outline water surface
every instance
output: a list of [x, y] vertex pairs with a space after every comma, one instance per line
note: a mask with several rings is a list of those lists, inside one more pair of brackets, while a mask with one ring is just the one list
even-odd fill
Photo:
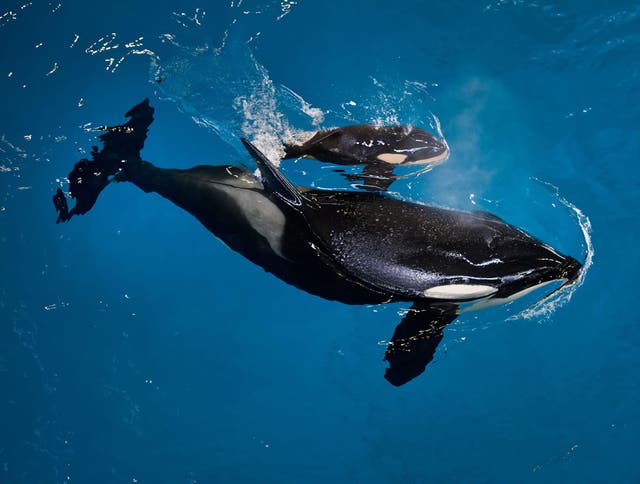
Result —
[[[338, 2], [231, 0], [225, 3], [116, 1], [105, 4], [7, 0], [0, 8], [0, 93], [0, 269], [0, 483], [427, 482], [638, 482], [640, 437], [640, 333], [636, 311], [640, 132], [640, 10], [635, 2], [422, 1], [368, 2], [357, 0]], [[404, 306], [351, 307], [315, 298], [286, 285], [223, 246], [192, 218], [161, 198], [122, 184], [108, 187], [90, 214], [56, 226], [51, 197], [74, 163], [95, 144], [99, 125], [120, 123], [126, 110], [147, 96], [157, 110], [143, 156], [164, 167], [252, 162], [238, 141], [248, 135], [275, 157], [278, 138], [300, 131], [356, 123], [409, 123], [442, 133], [451, 148], [450, 160], [433, 170], [393, 184], [398, 196], [461, 210], [488, 210], [581, 260], [594, 256], [582, 285], [571, 296], [523, 314], [523, 305], [465, 314], [446, 330], [443, 342], [425, 375], [398, 389], [384, 381], [382, 353]], [[315, 162], [283, 163], [282, 168], [297, 184], [330, 187], [346, 186], [344, 179]]]

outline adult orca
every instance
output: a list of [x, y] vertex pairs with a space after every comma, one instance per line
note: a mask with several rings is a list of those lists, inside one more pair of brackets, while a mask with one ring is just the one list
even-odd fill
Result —
[[[101, 137], [105, 147], [81, 164], [81, 177], [76, 164], [69, 177], [71, 193], [82, 210], [72, 210], [60, 221], [68, 221], [72, 215], [83, 213], [104, 187], [103, 176], [122, 182], [130, 182], [147, 192], [155, 192], [194, 215], [206, 228], [232, 249], [282, 280], [311, 294], [349, 304], [378, 304], [401, 301], [413, 304], [397, 327], [385, 351], [385, 360], [389, 362], [384, 378], [397, 387], [420, 375], [432, 359], [445, 327], [456, 318], [462, 307], [485, 306], [507, 302], [554, 281], [569, 284], [577, 279], [582, 265], [574, 258], [563, 255], [534, 237], [488, 213], [454, 211], [399, 200], [380, 192], [297, 189], [250, 141], [242, 140], [259, 167], [261, 178], [238, 166], [198, 166], [188, 169], [163, 169], [141, 159], [139, 151], [153, 117], [153, 110], [146, 100], [127, 113], [132, 117], [127, 129], [111, 128]], [[57, 209], [67, 202], [60, 189], [53, 198]]]
[[408, 125], [382, 126], [363, 124], [318, 131], [306, 134], [304, 142], [293, 140], [284, 143], [285, 158], [311, 157], [320, 161], [343, 165], [365, 164], [362, 175], [349, 175], [350, 181], [363, 180], [362, 188], [373, 190], [386, 190], [397, 177], [392, 173], [397, 165], [436, 165], [444, 161], [450, 153], [446, 142], [421, 129]]

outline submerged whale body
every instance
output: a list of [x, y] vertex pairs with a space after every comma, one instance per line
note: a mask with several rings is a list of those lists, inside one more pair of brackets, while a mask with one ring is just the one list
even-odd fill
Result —
[[[394, 385], [401, 385], [421, 374], [432, 359], [443, 334], [444, 327], [456, 318], [462, 305], [491, 305], [509, 301], [553, 281], [563, 281], [566, 285], [577, 279], [582, 265], [571, 257], [563, 255], [532, 236], [490, 214], [447, 210], [394, 199], [384, 193], [302, 189], [295, 188], [248, 140], [242, 140], [260, 168], [261, 180], [244, 168], [233, 166], [199, 166], [188, 169], [163, 169], [141, 159], [136, 143], [126, 143], [118, 152], [127, 161], [110, 174], [116, 181], [132, 183], [146, 192], [155, 192], [194, 215], [205, 227], [232, 249], [282, 280], [311, 294], [349, 304], [378, 304], [401, 301], [412, 302], [412, 307], [396, 328], [385, 352], [385, 360], [390, 362], [384, 377]], [[109, 162], [96, 157], [88, 172], [104, 174]], [[101, 189], [99, 183], [88, 196], [93, 202]], [[78, 203], [83, 204], [83, 194], [72, 192]], [[139, 126], [137, 136], [146, 135], [146, 127]], [[56, 208], [63, 206], [57, 193]], [[152, 110], [147, 103], [141, 110]]]
[[397, 165], [437, 165], [446, 159], [450, 152], [446, 142], [421, 129], [411, 126], [382, 126], [363, 124], [318, 131], [301, 144], [293, 141], [284, 143], [286, 158], [312, 157], [320, 161], [343, 165], [365, 165], [361, 175], [349, 175], [351, 181], [362, 180], [362, 188], [373, 190], [386, 190], [397, 177], [392, 173]]

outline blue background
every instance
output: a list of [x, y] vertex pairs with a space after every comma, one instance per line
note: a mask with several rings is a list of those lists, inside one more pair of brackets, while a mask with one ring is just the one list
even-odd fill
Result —
[[[0, 420], [0, 483], [451, 482], [640, 482], [640, 332], [637, 311], [640, 120], [640, 8], [633, 1], [442, 1], [241, 2], [113, 1], [109, 3], [5, 0], [0, 8]], [[489, 210], [584, 261], [587, 244], [574, 213], [559, 202], [564, 196], [590, 219], [595, 256], [584, 282], [568, 303], [528, 318], [519, 315], [522, 305], [466, 314], [448, 328], [434, 362], [422, 377], [398, 389], [382, 379], [384, 343], [391, 335], [403, 306], [351, 307], [309, 296], [263, 272], [213, 238], [195, 219], [159, 197], [123, 184], [107, 188], [90, 214], [56, 226], [51, 197], [73, 165], [95, 141], [98, 125], [122, 123], [124, 111], [147, 96], [157, 110], [143, 156], [160, 166], [187, 167], [202, 163], [252, 163], [238, 147], [237, 136], [283, 125], [271, 115], [281, 113], [287, 125], [311, 130], [312, 122], [283, 85], [325, 113], [321, 127], [373, 121], [411, 123], [433, 130], [436, 115], [452, 151], [449, 161], [433, 171], [399, 181], [392, 187], [402, 196], [447, 207]], [[283, 170], [299, 184], [340, 184], [317, 162], [287, 162]], [[234, 101], [244, 96], [257, 109], [257, 125]]]

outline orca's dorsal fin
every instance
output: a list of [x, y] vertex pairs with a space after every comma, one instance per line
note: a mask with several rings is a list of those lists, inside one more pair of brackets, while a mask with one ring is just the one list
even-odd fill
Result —
[[245, 138], [241, 138], [241, 140], [248, 151], [255, 160], [259, 169], [266, 187], [289, 205], [298, 206], [302, 206], [303, 197], [299, 190], [289, 182], [289, 180], [283, 175], [279, 171], [258, 148]]
[[491, 220], [500, 222], [504, 222], [504, 220], [498, 216], [489, 212], [485, 211], [477, 210], [475, 210], [471, 212], [472, 214], [485, 219], [487, 220]]
[[341, 134], [341, 130], [338, 128], [332, 129], [325, 131], [318, 131], [313, 137], [303, 144], [304, 147], [308, 148], [312, 146], [316, 145], [326, 140]]
[[312, 157], [314, 156], [308, 152], [311, 150], [317, 145], [328, 139], [340, 134], [339, 129], [332, 129], [334, 130], [321, 131], [317, 131], [312, 137], [302, 144], [295, 144], [284, 143], [285, 153], [285, 159], [304, 157]]

